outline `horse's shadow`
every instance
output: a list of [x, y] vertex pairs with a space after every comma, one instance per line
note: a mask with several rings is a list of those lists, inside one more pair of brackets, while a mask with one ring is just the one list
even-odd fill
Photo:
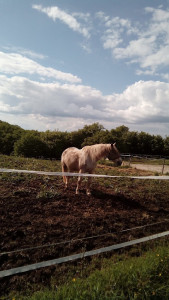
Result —
[[75, 195], [75, 190], [76, 186], [74, 183], [73, 185], [69, 187], [69, 188], [66, 192], [70, 191], [72, 197], [74, 193], [74, 198], [79, 198], [79, 197], [85, 201], [85, 199], [90, 201], [94, 201], [94, 203], [103, 208], [105, 208], [105, 206], [108, 206], [118, 210], [129, 210], [127, 211], [137, 210], [143, 213], [145, 212], [152, 215], [163, 215], [168, 216], [169, 214], [169, 210], [161, 207], [155, 206], [147, 201], [147, 205], [146, 202], [142, 203], [133, 198], [131, 198], [127, 196], [122, 193], [108, 193], [108, 192], [104, 190], [98, 189], [94, 186], [91, 190], [91, 196], [87, 196], [85, 187], [82, 187], [80, 191], [79, 195]]
[[[82, 187], [79, 195], [84, 198], [91, 200], [93, 199], [95, 202], [95, 204], [98, 200], [100, 202], [100, 206], [105, 206], [107, 202], [112, 203], [110, 204], [114, 207], [112, 208], [125, 209], [131, 209], [129, 210], [136, 209], [145, 210], [146, 208], [138, 202], [135, 200], [125, 196], [124, 194], [120, 193], [116, 193], [112, 194], [102, 190], [95, 188], [91, 189], [91, 196], [87, 196], [85, 187]], [[76, 187], [74, 183], [72, 186], [70, 186], [68, 190], [72, 193], [75, 193], [75, 189]], [[75, 195], [76, 196], [77, 198], [77, 195]]]
[[168, 216], [169, 214], [169, 210], [161, 207], [156, 207], [149, 205], [149, 206], [145, 204], [145, 205], [132, 198], [128, 197], [121, 193], [113, 193], [115, 194], [107, 193], [107, 192], [95, 189], [93, 189], [92, 192], [92, 196], [95, 200], [99, 200], [100, 202], [100, 206], [104, 207], [105, 205], [105, 203], [107, 203], [111, 204], [112, 207], [117, 209], [120, 210], [130, 210], [130, 211], [134, 210], [138, 210], [141, 212], [146, 212], [152, 215], [152, 214], [157, 215], [163, 215]]
[[102, 205], [105, 205], [105, 202], [111, 202], [111, 206], [112, 204], [113, 208], [116, 208], [120, 210], [125, 210], [123, 209], [132, 210], [137, 209], [143, 211], [149, 211], [149, 209], [134, 199], [127, 197], [123, 194], [122, 193], [112, 194], [107, 193], [100, 190], [94, 189], [92, 191], [92, 197], [96, 199], [99, 199], [102, 203]]

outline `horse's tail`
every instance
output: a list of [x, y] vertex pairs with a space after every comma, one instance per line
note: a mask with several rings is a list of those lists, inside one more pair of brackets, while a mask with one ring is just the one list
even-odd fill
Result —
[[[62, 169], [62, 173], [67, 172], [67, 167], [64, 162], [62, 158], [61, 163]], [[63, 181], [66, 185], [66, 176], [63, 175]]]

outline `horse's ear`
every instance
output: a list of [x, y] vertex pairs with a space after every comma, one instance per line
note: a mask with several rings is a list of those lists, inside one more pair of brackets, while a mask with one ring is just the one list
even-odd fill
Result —
[[112, 147], [116, 146], [116, 142], [114, 143], [111, 144]]

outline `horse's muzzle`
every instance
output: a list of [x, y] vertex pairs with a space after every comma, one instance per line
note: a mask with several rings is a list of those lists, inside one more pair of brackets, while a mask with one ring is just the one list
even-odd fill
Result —
[[120, 158], [119, 158], [114, 161], [116, 167], [117, 166], [121, 166], [122, 162], [121, 156]]

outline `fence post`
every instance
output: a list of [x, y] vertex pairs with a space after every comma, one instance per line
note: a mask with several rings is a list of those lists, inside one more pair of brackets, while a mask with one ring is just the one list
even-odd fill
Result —
[[129, 161], [129, 166], [130, 168], [131, 160], [132, 156], [130, 154]]
[[162, 171], [162, 175], [163, 175], [165, 163], [165, 157], [163, 161]]

